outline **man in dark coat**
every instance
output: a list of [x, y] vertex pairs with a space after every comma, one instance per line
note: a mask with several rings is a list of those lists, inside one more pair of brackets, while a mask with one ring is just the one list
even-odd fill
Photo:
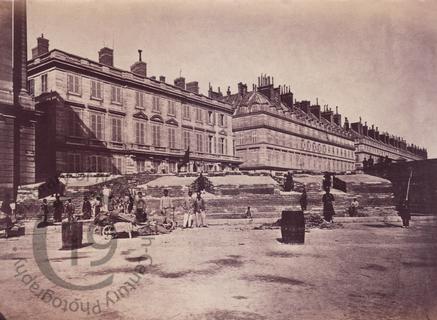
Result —
[[57, 194], [56, 199], [53, 204], [54, 210], [54, 221], [56, 222], [60, 222], [62, 219], [62, 215], [64, 211], [64, 207], [62, 201], [61, 201], [59, 196]]
[[89, 201], [87, 196], [85, 196], [84, 199], [82, 207], [82, 212], [84, 220], [85, 219], [90, 219], [92, 214], [92, 207], [90, 201]]
[[146, 203], [145, 200], [144, 200], [141, 192], [138, 192], [138, 198], [135, 203], [135, 207], [136, 209], [135, 214], [137, 222], [143, 222], [147, 221], [146, 207]]
[[403, 224], [402, 228], [409, 228], [409, 222], [411, 218], [410, 210], [408, 202], [408, 200], [402, 200], [398, 206], [398, 212], [402, 220]]
[[2, 203], [0, 210], [1, 211], [7, 214], [7, 215], [11, 215], [12, 213], [12, 209], [10, 205], [11, 205], [10, 198], [8, 194], [6, 194], [5, 199]]
[[301, 209], [302, 211], [306, 211], [307, 209], [307, 194], [305, 186], [304, 187], [304, 188], [300, 198], [300, 203]]
[[323, 206], [323, 211], [324, 219], [328, 222], [332, 222], [332, 219], [335, 214], [333, 203], [335, 201], [334, 197], [330, 192], [330, 188], [325, 188], [326, 192], [323, 196], [322, 198]]

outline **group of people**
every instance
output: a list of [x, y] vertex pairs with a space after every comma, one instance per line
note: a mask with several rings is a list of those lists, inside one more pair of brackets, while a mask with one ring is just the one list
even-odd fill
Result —
[[[333, 204], [335, 200], [334, 196], [330, 192], [330, 187], [324, 186], [325, 193], [322, 197], [323, 209], [323, 214], [324, 220], [328, 222], [332, 222], [335, 214], [334, 206]], [[304, 185], [303, 191], [300, 198], [300, 204], [302, 212], [307, 210], [308, 200], [307, 191]], [[349, 210], [350, 217], [357, 216], [358, 212], [358, 208], [359, 204], [356, 198], [354, 198], [350, 205]]]
[[[334, 206], [333, 204], [335, 200], [334, 196], [330, 192], [330, 187], [325, 187], [325, 193], [322, 197], [323, 209], [323, 216], [325, 221], [329, 222], [333, 222], [333, 217], [335, 214]], [[411, 219], [411, 215], [408, 200], [401, 200], [397, 207], [398, 212], [402, 220], [403, 225], [401, 226], [404, 228], [409, 228], [409, 222]], [[349, 216], [354, 217], [358, 216], [359, 203], [356, 197], [350, 204], [348, 210]], [[300, 198], [300, 204], [302, 212], [307, 210], [307, 201], [308, 203], [307, 193], [305, 187], [304, 188]]]
[[[142, 223], [148, 220], [146, 201], [141, 191], [135, 195], [129, 194], [123, 197], [115, 196], [106, 192], [102, 198], [98, 196], [84, 196], [83, 200], [81, 213], [77, 213], [71, 199], [67, 199], [65, 203], [61, 199], [59, 195], [56, 195], [53, 205], [53, 218], [54, 222], [61, 222], [63, 218], [67, 218], [68, 221], [72, 221], [79, 216], [83, 219], [97, 218], [101, 212], [114, 212], [118, 214], [134, 214], [137, 222]], [[183, 228], [202, 227], [207, 227], [206, 216], [206, 205], [201, 192], [197, 192], [195, 197], [190, 189], [183, 202], [184, 217], [183, 218]], [[165, 189], [160, 200], [159, 210], [164, 219], [163, 223], [174, 223], [175, 219], [174, 215], [175, 207], [167, 189]], [[47, 223], [50, 210], [47, 199], [43, 199], [41, 210], [44, 222]]]
[[190, 189], [187, 195], [184, 200], [183, 204], [184, 214], [182, 227], [183, 229], [197, 227], [207, 227], [206, 216], [206, 206], [205, 201], [202, 197], [202, 193], [199, 191], [195, 197]]
[[[66, 203], [61, 200], [59, 195], [56, 195], [55, 200], [53, 203], [53, 218], [54, 222], [61, 222], [65, 213], [68, 221], [72, 221], [75, 217], [75, 207], [73, 204], [71, 199], [68, 199]], [[50, 211], [47, 199], [43, 199], [43, 202], [41, 206], [41, 211], [43, 215], [43, 222], [46, 223], [48, 222], [48, 216]]]

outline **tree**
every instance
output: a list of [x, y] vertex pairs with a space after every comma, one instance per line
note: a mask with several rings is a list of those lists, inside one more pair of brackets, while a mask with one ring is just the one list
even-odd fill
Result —
[[198, 178], [197, 177], [191, 185], [191, 189], [195, 192], [207, 191], [212, 193], [214, 191], [214, 187], [211, 181], [201, 173]]

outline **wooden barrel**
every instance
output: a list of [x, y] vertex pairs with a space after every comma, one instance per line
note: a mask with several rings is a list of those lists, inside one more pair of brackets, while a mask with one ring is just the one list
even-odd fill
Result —
[[82, 245], [83, 229], [83, 223], [81, 222], [63, 222], [62, 225], [62, 249], [73, 249], [80, 248]]
[[303, 244], [305, 240], [305, 222], [304, 215], [302, 211], [282, 211], [281, 226], [282, 239], [283, 243], [288, 243]]

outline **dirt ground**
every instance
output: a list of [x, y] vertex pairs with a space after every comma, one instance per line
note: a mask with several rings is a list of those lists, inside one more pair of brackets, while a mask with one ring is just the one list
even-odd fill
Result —
[[[111, 240], [116, 250], [100, 266], [92, 265], [109, 253], [109, 249], [98, 248], [84, 239], [85, 246], [74, 252], [61, 249], [60, 225], [34, 230], [28, 225], [26, 237], [0, 239], [0, 284], [0, 311], [6, 319], [193, 319], [250, 320], [273, 319], [407, 319], [428, 320], [437, 319], [437, 222], [413, 222], [413, 227], [404, 230], [397, 224], [371, 223], [346, 223], [342, 229], [328, 230], [313, 229], [306, 234], [306, 245], [286, 245], [278, 241], [280, 230], [253, 230], [253, 225], [215, 226], [208, 228], [189, 230], [178, 230], [168, 235], [155, 236], [153, 240], [143, 238]], [[97, 283], [113, 275], [112, 283], [100, 289], [76, 290], [49, 281], [48, 265], [63, 280], [74, 285], [88, 285]], [[101, 246], [106, 242], [102, 239], [98, 239]], [[48, 257], [43, 256], [47, 247]], [[35, 254], [41, 268], [36, 264]]]

